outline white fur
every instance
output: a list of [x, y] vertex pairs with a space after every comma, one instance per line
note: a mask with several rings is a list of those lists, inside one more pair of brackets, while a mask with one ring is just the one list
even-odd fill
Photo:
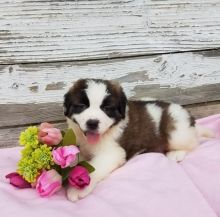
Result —
[[185, 157], [187, 153], [188, 152], [183, 150], [179, 150], [177, 151], [171, 151], [166, 154], [167, 157], [171, 160], [178, 162], [182, 161]]
[[157, 134], [159, 131], [160, 122], [162, 114], [162, 108], [154, 104], [147, 104], [146, 107], [148, 112], [152, 118], [153, 122], [154, 121], [156, 129]]
[[98, 149], [97, 147], [92, 151], [95, 152], [95, 157], [90, 161], [89, 162], [91, 165], [95, 167], [95, 171], [89, 175], [91, 179], [89, 186], [82, 190], [78, 190], [74, 188], [68, 188], [67, 193], [68, 199], [72, 201], [75, 201], [84, 197], [92, 191], [95, 187], [97, 183], [108, 176], [111, 172], [119, 167], [123, 164], [125, 163], [125, 159], [126, 155], [124, 149], [119, 146], [117, 142], [109, 135], [110, 136], [106, 136], [98, 145]]
[[127, 113], [128, 109], [127, 107], [126, 114], [126, 118], [111, 128], [105, 133], [102, 135], [100, 140], [98, 144], [94, 145], [87, 144], [84, 134], [80, 130], [78, 126], [70, 119], [67, 118], [67, 121], [70, 128], [72, 128], [77, 135], [77, 142], [80, 146], [81, 158], [87, 160], [85, 156], [95, 156], [88, 162], [95, 167], [95, 171], [90, 174], [91, 180], [89, 186], [82, 190], [80, 190], [70, 187], [67, 190], [67, 195], [68, 199], [72, 201], [76, 201], [88, 195], [95, 188], [96, 184], [109, 175], [112, 171], [116, 169], [125, 163], [125, 158], [126, 156], [125, 151], [116, 141], [121, 135], [128, 122], [128, 117]]
[[[116, 125], [109, 129], [108, 131], [101, 135], [101, 137], [99, 143], [94, 145], [88, 144], [86, 138], [84, 134], [76, 123], [74, 123], [71, 119], [67, 118], [67, 123], [69, 128], [72, 128], [76, 135], [77, 143], [78, 144], [80, 145], [80, 150], [82, 155], [86, 156], [91, 155], [96, 155], [99, 151], [100, 148], [101, 150], [103, 145], [104, 146], [110, 142], [108, 141], [117, 141], [118, 139], [122, 134], [124, 130], [124, 129], [127, 125], [129, 120], [128, 117], [128, 107], [126, 107], [126, 115], [125, 119], [121, 121]], [[118, 143], [116, 144], [119, 146], [120, 146]]]
[[181, 106], [177, 104], [170, 104], [168, 111], [171, 117], [173, 118], [174, 122], [175, 129], [174, 131], [170, 133], [169, 146], [170, 150], [189, 150], [187, 151], [194, 149], [198, 144], [198, 136], [195, 127], [191, 126], [190, 125], [190, 117], [188, 112]]
[[88, 80], [87, 82], [87, 86], [88, 86], [86, 90], [87, 97], [88, 97], [90, 102], [90, 106], [97, 107], [95, 106], [100, 106], [102, 104], [103, 100], [108, 94], [106, 89], [106, 85], [105, 84], [101, 82], [97, 83], [97, 82], [92, 80]]
[[86, 90], [87, 96], [89, 100], [90, 106], [81, 113], [79, 114], [73, 114], [72, 117], [73, 118], [79, 123], [80, 127], [83, 131], [87, 131], [87, 127], [86, 125], [87, 121], [91, 119], [95, 119], [99, 121], [99, 124], [98, 133], [102, 134], [105, 133], [114, 122], [114, 121], [103, 112], [100, 107], [102, 103], [104, 98], [108, 95], [105, 84], [100, 82], [98, 83], [92, 80], [90, 82], [90, 79], [87, 83], [88, 87]]
[[[74, 118], [80, 126], [80, 127], [69, 118], [67, 120], [69, 127], [73, 129], [77, 136], [77, 143], [80, 147], [80, 159], [89, 160], [89, 163], [95, 167], [95, 171], [91, 175], [91, 182], [85, 189], [81, 190], [69, 187], [67, 193], [68, 199], [72, 201], [76, 201], [88, 195], [95, 188], [96, 184], [109, 175], [114, 170], [125, 163], [126, 154], [124, 149], [118, 144], [117, 140], [123, 133], [129, 121], [128, 116], [128, 106], [126, 109], [126, 118], [111, 128], [114, 121], [103, 112], [100, 108], [104, 98], [108, 95], [105, 84], [101, 82], [100, 83], [90, 80], [87, 82], [88, 87], [86, 92], [90, 102], [89, 108], [79, 114], [75, 114], [70, 118]], [[183, 159], [188, 151], [196, 147], [198, 143], [198, 139], [197, 132], [195, 127], [190, 126], [190, 118], [188, 112], [179, 105], [175, 104], [171, 104], [168, 109], [169, 114], [174, 121], [174, 129], [170, 135], [169, 144], [170, 152], [166, 155], [170, 158], [174, 159], [175, 161], [179, 161]], [[97, 145], [87, 144], [86, 138], [82, 130], [86, 131], [86, 122], [90, 119], [99, 119], [99, 132], [101, 136]], [[154, 104], [149, 104], [145, 107], [155, 123], [157, 131], [159, 130], [160, 122], [162, 114], [162, 108]]]
[[214, 138], [215, 136], [215, 134], [212, 130], [199, 125], [196, 125], [196, 130], [199, 136], [199, 137], [204, 138]]

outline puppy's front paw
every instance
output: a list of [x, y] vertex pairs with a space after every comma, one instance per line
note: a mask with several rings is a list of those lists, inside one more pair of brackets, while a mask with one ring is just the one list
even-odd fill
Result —
[[83, 189], [78, 189], [71, 187], [70, 186], [67, 190], [67, 196], [68, 200], [73, 201], [71, 202], [75, 202], [85, 197], [92, 192], [95, 186], [94, 184], [90, 183], [90, 185], [89, 185]]
[[171, 160], [178, 162], [182, 161], [185, 157], [187, 153], [187, 152], [183, 150], [179, 150], [177, 151], [171, 151], [166, 154], [167, 157]]
[[78, 199], [79, 191], [79, 190], [75, 188], [71, 187], [68, 187], [67, 192], [67, 196], [68, 200], [74, 202], [78, 200], [79, 198]]

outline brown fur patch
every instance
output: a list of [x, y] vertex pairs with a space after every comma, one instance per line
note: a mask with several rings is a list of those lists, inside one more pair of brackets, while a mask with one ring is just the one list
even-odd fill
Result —
[[70, 92], [73, 96], [74, 95], [78, 93], [80, 93], [80, 91], [87, 88], [87, 82], [86, 84], [87, 81], [83, 79], [81, 79], [76, 82], [74, 84], [69, 91], [69, 94]]
[[[168, 110], [170, 103], [165, 102], [161, 101], [151, 101], [147, 102], [139, 101], [131, 101], [128, 103], [129, 109], [129, 114], [128, 112], [129, 119], [129, 123], [125, 129], [123, 134], [119, 141], [120, 145], [124, 148], [127, 154], [127, 160], [134, 156], [135, 154], [139, 153], [156, 152], [165, 153], [169, 151], [169, 145], [168, 143], [171, 132], [175, 130], [175, 121], [169, 113]], [[156, 127], [154, 121], [151, 116], [148, 112], [146, 106], [149, 104], [154, 104], [162, 109], [162, 113], [159, 125], [159, 132], [156, 132]], [[194, 118], [190, 116], [189, 122], [191, 126], [194, 126], [195, 122]]]
[[195, 118], [192, 116], [190, 116], [190, 126], [195, 126]]
[[68, 117], [71, 117], [72, 114], [74, 109], [73, 106], [75, 104], [79, 104], [84, 98], [84, 101], [89, 101], [85, 99], [87, 98], [87, 97], [84, 91], [87, 87], [87, 85], [86, 80], [82, 79], [81, 79], [77, 81], [64, 96], [64, 115]]
[[[119, 141], [120, 145], [126, 150], [127, 155], [127, 159], [129, 159], [133, 156], [138, 153], [155, 152], [159, 152], [163, 153], [167, 152], [168, 148], [168, 142], [166, 134], [162, 133], [164, 134], [157, 135], [154, 121], [152, 119], [146, 108], [146, 102], [136, 101], [137, 102], [131, 101], [128, 103], [129, 109], [129, 123], [125, 129], [123, 134]], [[164, 118], [167, 116], [164, 114]], [[165, 119], [162, 121], [165, 123]]]

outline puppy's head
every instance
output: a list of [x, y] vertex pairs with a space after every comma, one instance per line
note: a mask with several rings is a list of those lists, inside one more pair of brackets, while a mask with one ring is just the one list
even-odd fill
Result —
[[122, 89], [118, 83], [110, 81], [105, 80], [91, 79], [79, 79], [73, 86], [64, 96], [64, 113], [66, 117], [67, 117], [77, 124], [79, 128], [84, 134], [89, 144], [97, 144], [101, 136], [107, 132], [110, 128], [118, 123], [125, 118], [125, 113], [127, 101], [126, 97]]

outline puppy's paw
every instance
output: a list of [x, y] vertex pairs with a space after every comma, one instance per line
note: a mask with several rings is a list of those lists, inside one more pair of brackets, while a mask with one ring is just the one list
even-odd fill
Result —
[[95, 185], [91, 183], [89, 184], [91, 185], [89, 185], [83, 189], [77, 189], [72, 187], [68, 187], [67, 192], [67, 196], [68, 200], [73, 201], [71, 202], [75, 202], [85, 197], [92, 192], [95, 187]]
[[166, 154], [167, 157], [171, 160], [176, 161], [174, 162], [179, 162], [183, 160], [185, 157], [187, 153], [188, 152], [183, 150], [179, 150], [177, 151], [171, 151]]
[[69, 201], [75, 202], [79, 199], [78, 194], [79, 196], [79, 191], [81, 190], [72, 187], [68, 187], [67, 192], [67, 197]]

